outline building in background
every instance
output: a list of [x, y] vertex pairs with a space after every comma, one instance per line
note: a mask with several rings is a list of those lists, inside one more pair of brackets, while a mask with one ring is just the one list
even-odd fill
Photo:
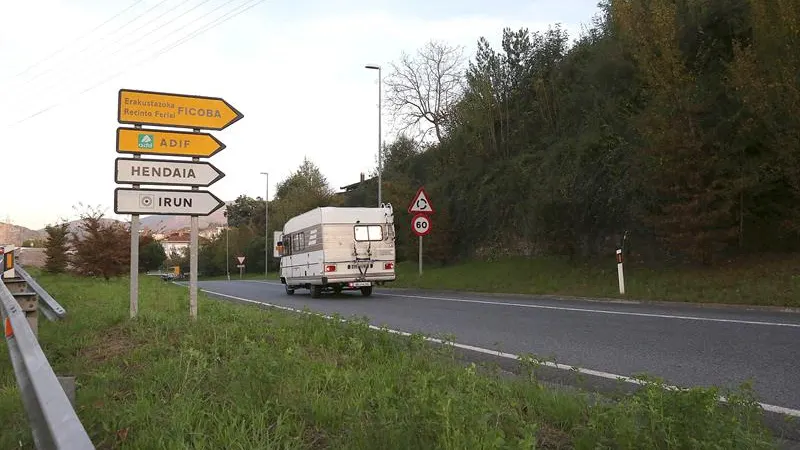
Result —
[[181, 255], [185, 248], [188, 250], [190, 242], [190, 235], [188, 232], [180, 231], [169, 234], [165, 239], [164, 237], [160, 242], [167, 256], [171, 255], [174, 252]]

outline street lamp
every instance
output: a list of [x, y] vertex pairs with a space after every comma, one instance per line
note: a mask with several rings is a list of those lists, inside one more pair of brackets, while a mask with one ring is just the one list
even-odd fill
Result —
[[381, 65], [366, 65], [365, 68], [379, 71], [378, 72], [378, 167], [378, 206], [380, 206], [382, 199], [382, 136], [381, 129], [382, 121], [381, 112], [382, 114], [381, 105], [382, 81]]
[[269, 248], [268, 243], [268, 203], [269, 183], [268, 181], [269, 177], [268, 172], [260, 172], [261, 174], [266, 176], [266, 184], [265, 207], [265, 279], [268, 278], [268, 258], [269, 260], [268, 251]]

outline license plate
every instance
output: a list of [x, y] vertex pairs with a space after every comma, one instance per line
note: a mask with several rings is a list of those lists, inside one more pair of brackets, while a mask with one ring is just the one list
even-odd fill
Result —
[[353, 282], [349, 283], [350, 287], [366, 287], [371, 286], [371, 282]]

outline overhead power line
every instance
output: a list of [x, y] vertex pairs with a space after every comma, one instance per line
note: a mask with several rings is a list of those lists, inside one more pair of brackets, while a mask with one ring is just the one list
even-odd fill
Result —
[[52, 58], [67, 48], [101, 28], [105, 25], [126, 12], [144, 0], [135, 0], [132, 4], [115, 14], [84, 34], [50, 54], [44, 58], [29, 66], [22, 71], [14, 75], [15, 77], [23, 75], [33, 68], [37, 66], [41, 63]]
[[[132, 69], [137, 67], [170, 51], [189, 41], [211, 29], [239, 15], [264, 2], [266, 0], [247, 0], [237, 7], [219, 17], [213, 21], [180, 38], [161, 48], [149, 56], [133, 64], [126, 65], [126, 68], [117, 72], [110, 76], [103, 79], [80, 91], [79, 95], [86, 93], [120, 76]], [[54, 109], [63, 104], [63, 101], [51, 105], [36, 112], [12, 124], [17, 125]], [[179, 31], [190, 24], [187, 24], [175, 31]], [[229, 4], [233, 0], [229, 0], [225, 5]], [[221, 8], [219, 7], [211, 12]], [[196, 22], [196, 19], [190, 23]]]
[[[116, 29], [111, 35], [115, 34], [162, 4], [167, 0], [159, 0], [156, 4], [146, 10]], [[23, 86], [27, 85], [38, 78], [51, 72], [60, 66], [54, 65], [49, 69], [39, 73], [28, 80]], [[75, 58], [82, 55], [98, 41], [96, 40], [90, 43], [70, 58], [71, 62], [76, 62]]]
[[[20, 100], [25, 99], [27, 103], [34, 93], [41, 98], [51, 98], [60, 96], [69, 90], [68, 86], [80, 84], [88, 80], [97, 79], [97, 76], [115, 69], [115, 63], [120, 61], [113, 59], [97, 59], [97, 61], [82, 63], [70, 60], [71, 64], [53, 74], [53, 81], [47, 86], [32, 86], [23, 91], [17, 90], [9, 91], [9, 95], [14, 95]], [[142, 34], [144, 38], [140, 37], [131, 43], [142, 42], [146, 44], [128, 55], [134, 55], [144, 50], [151, 49], [153, 44], [159, 44], [176, 32], [185, 27], [170, 31], [170, 26], [165, 25], [170, 21], [180, 24], [179, 19], [208, 1], [204, 0], [202, 2], [181, 13], [176, 17], [167, 20], [164, 24], [154, 23], [156, 28]], [[193, 20], [194, 22], [208, 15], [209, 11], [206, 14]], [[128, 20], [127, 24], [132, 23], [136, 18]], [[147, 39], [152, 39], [151, 43], [143, 42]], [[124, 59], [121, 64], [130, 65]], [[226, 5], [234, 0], [227, 0]], [[126, 49], [120, 48], [117, 52]], [[65, 60], [61, 65], [67, 64]], [[159, 32], [163, 32], [160, 37]]]
[[[144, 34], [149, 38], [151, 42], [144, 42], [144, 45], [127, 55], [128, 58], [150, 48], [154, 44], [158, 43], [184, 28], [186, 25], [170, 32], [168, 27], [164, 27], [163, 25], [170, 22], [174, 22], [188, 14], [210, 0], [204, 0], [173, 18], [168, 18], [161, 23], [153, 22], [167, 13], [163, 13], [158, 17], [148, 21], [144, 26], [154, 24], [153, 29]], [[37, 92], [42, 93], [47, 92], [54, 88], [61, 88], [70, 82], [74, 78], [78, 80], [83, 80], [97, 71], [93, 65], [87, 68], [85, 64], [79, 64], [75, 63], [63, 71], [59, 72], [57, 77], [52, 83], [41, 89], [37, 89]], [[102, 68], [113, 68], [115, 60], [111, 59], [132, 44], [143, 42], [143, 39], [140, 37], [127, 42], [109, 54], [105, 54], [101, 51], [97, 56], [97, 65]], [[152, 31], [163, 29], [167, 31], [166, 35], [160, 36]], [[193, 23], [214, 11], [212, 10], [204, 15], [194, 19], [190, 24]], [[215, 10], [227, 4], [234, 0], [229, 0]], [[185, 0], [177, 6], [184, 4], [189, 0]], [[130, 32], [123, 37], [133, 33]]]
[[138, 62], [124, 70], [120, 71], [109, 77], [81, 91], [81, 94], [88, 92], [125, 73], [129, 70], [138, 66], [172, 50], [207, 31], [239, 15], [265, 1], [266, 0], [247, 0], [235, 9], [224, 15], [218, 18], [204, 27], [199, 28], [192, 33], [164, 47], [148, 57]]

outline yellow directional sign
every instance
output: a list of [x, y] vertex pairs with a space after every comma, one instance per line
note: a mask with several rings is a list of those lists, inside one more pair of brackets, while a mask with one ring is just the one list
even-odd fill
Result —
[[209, 133], [199, 133], [183, 131], [165, 131], [149, 129], [123, 128], [117, 128], [117, 153], [123, 153], [144, 154], [191, 157], [210, 157], [227, 147]]
[[130, 124], [164, 126], [172, 126], [199, 129], [221, 130], [242, 118], [243, 114], [221, 98], [134, 90], [120, 89], [118, 105], [118, 122], [124, 124]]

